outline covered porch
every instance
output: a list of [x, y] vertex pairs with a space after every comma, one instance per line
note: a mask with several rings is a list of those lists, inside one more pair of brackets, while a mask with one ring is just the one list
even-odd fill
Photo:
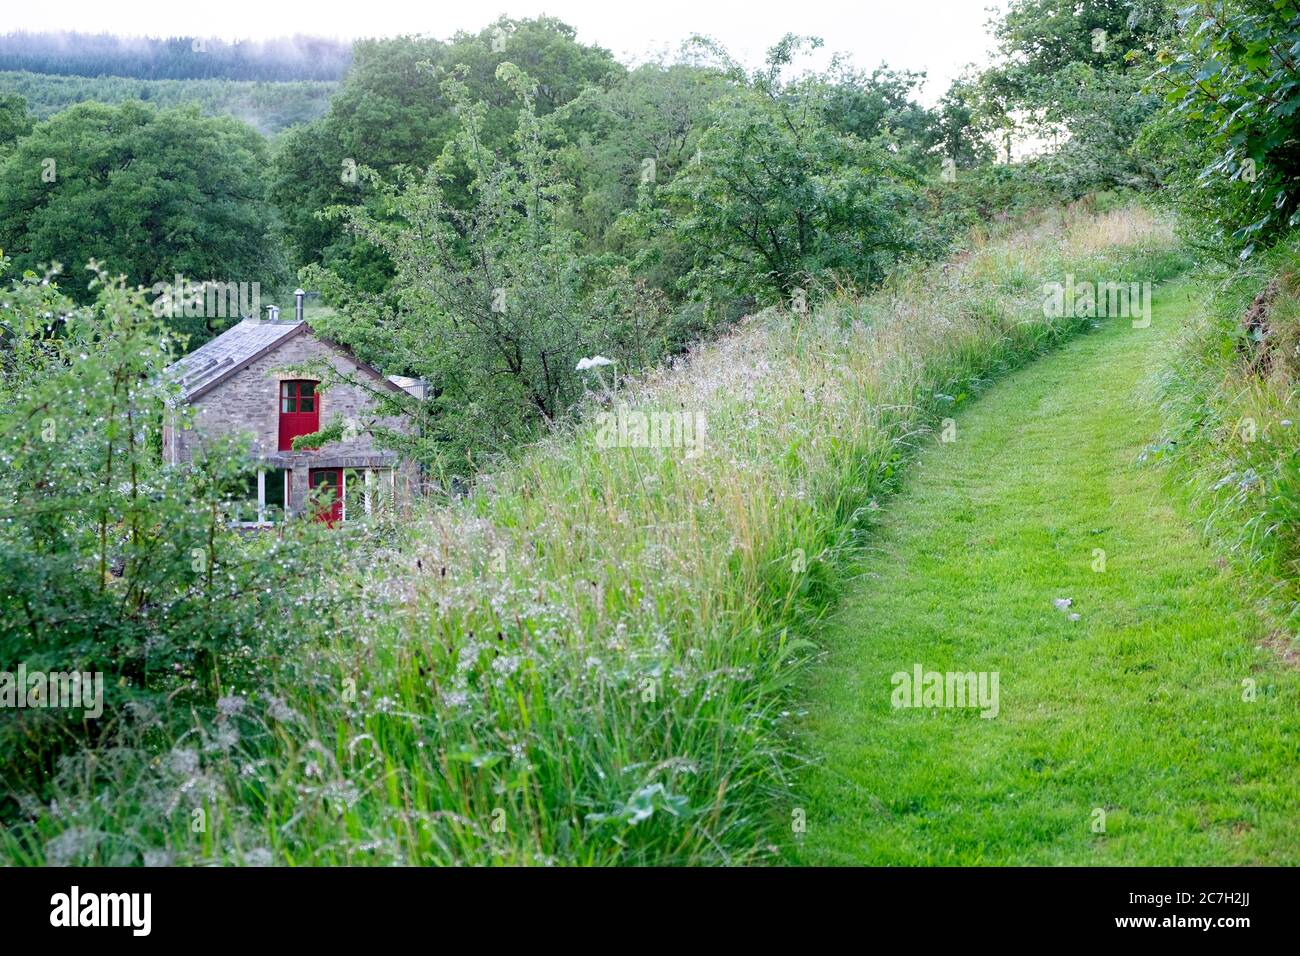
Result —
[[237, 523], [243, 527], [271, 527], [288, 517], [309, 516], [332, 525], [382, 515], [394, 507], [397, 498], [399, 462], [395, 452], [385, 452], [357, 455], [338, 455], [287, 451], [267, 454], [258, 459], [255, 489], [250, 486], [248, 503]]

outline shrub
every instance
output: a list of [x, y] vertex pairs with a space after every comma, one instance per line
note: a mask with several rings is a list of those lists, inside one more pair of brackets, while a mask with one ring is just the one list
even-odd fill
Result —
[[316, 580], [330, 552], [307, 546], [317, 530], [302, 523], [279, 536], [242, 541], [229, 526], [249, 480], [248, 461], [239, 445], [216, 442], [189, 468], [161, 467], [158, 435], [163, 406], [172, 388], [162, 375], [172, 342], [151, 315], [142, 294], [97, 272], [93, 304], [77, 307], [48, 280], [29, 274], [0, 292], [0, 463], [0, 671], [103, 673], [105, 717], [83, 721], [83, 712], [46, 709], [6, 710], [0, 729], [0, 771], [10, 785], [38, 790], [60, 759], [83, 745], [107, 744], [133, 715], [184, 714], [190, 707], [207, 708], [231, 688], [264, 672], [269, 655], [288, 653], [306, 621], [317, 627], [335, 605], [327, 589], [315, 594], [301, 585]]

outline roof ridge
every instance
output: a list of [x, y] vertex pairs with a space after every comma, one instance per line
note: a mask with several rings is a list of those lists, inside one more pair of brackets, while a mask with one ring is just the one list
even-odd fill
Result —
[[308, 325], [305, 321], [296, 319], [274, 321], [245, 318], [186, 355], [169, 364], [163, 374], [179, 382], [182, 391], [181, 400], [188, 400], [225, 372], [272, 350], [289, 337]]

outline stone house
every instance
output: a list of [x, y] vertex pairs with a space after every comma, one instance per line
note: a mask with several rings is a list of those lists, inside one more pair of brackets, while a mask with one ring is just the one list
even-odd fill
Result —
[[[374, 387], [402, 391], [423, 399], [422, 382], [396, 377], [388, 378], [355, 357], [348, 349], [314, 333], [302, 316], [301, 293], [295, 320], [281, 321], [273, 306], [268, 319], [245, 319], [168, 367], [167, 372], [181, 387], [175, 403], [193, 408], [193, 419], [181, 425], [173, 407], [163, 418], [163, 461], [176, 465], [189, 461], [207, 438], [219, 435], [247, 435], [258, 466], [256, 488], [250, 487], [238, 523], [254, 527], [271, 525], [284, 516], [311, 511], [316, 518], [334, 524], [394, 506], [413, 492], [418, 474], [412, 463], [400, 460], [394, 451], [377, 447], [365, 426], [375, 422], [396, 431], [410, 426], [405, 421], [375, 418], [371, 393], [356, 384], [336, 383], [321, 393], [318, 381], [288, 371], [288, 367], [322, 359], [341, 374], [371, 381]], [[341, 416], [346, 426], [343, 438], [313, 450], [292, 450], [292, 438], [320, 430]]]

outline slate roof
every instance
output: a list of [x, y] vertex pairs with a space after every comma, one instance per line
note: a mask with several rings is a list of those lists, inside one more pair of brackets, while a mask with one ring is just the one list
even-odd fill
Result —
[[[280, 347], [285, 341], [301, 332], [312, 332], [304, 320], [262, 321], [255, 319], [245, 319], [167, 367], [163, 373], [180, 384], [181, 392], [176, 401], [182, 403], [191, 401], [222, 382], [256, 359]], [[399, 376], [384, 376], [376, 369], [358, 359], [349, 349], [322, 337], [318, 339], [340, 353], [394, 391], [405, 391], [419, 398], [425, 398], [428, 386], [423, 380], [409, 379]]]
[[245, 319], [166, 368], [165, 374], [179, 381], [181, 388], [180, 402], [190, 401], [200, 393], [256, 358], [278, 347], [286, 340], [306, 328], [306, 323], [298, 320], [276, 321], [260, 321], [256, 319]]

